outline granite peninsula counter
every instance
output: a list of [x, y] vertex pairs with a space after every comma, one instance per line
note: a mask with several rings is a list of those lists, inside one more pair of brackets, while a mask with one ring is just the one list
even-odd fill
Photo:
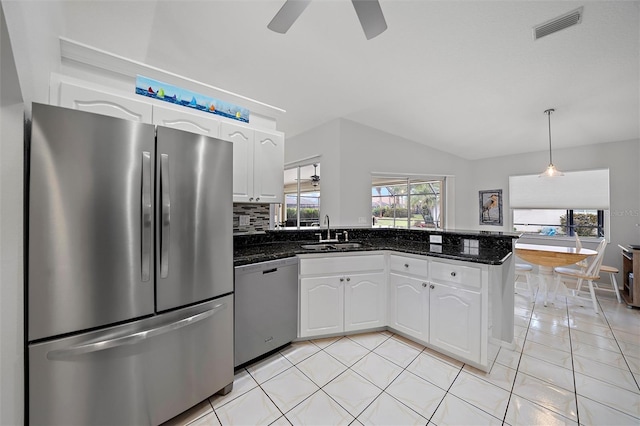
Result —
[[[328, 251], [323, 253], [355, 252], [385, 250], [493, 265], [501, 265], [513, 252], [513, 241], [521, 235], [516, 233], [487, 232], [483, 231], [445, 230], [432, 231], [418, 230], [351, 228], [339, 228], [332, 231], [332, 235], [346, 231], [350, 242], [360, 243], [361, 247]], [[323, 238], [326, 237], [326, 229], [315, 228], [307, 230], [280, 230], [234, 236], [234, 266], [238, 266], [289, 257], [301, 254], [310, 254], [315, 252], [301, 247], [307, 244], [317, 244], [319, 240], [318, 233], [322, 232]], [[428, 238], [433, 235], [442, 235], [442, 244], [430, 243]], [[474, 240], [478, 242], [476, 247], [465, 246], [465, 240]], [[340, 242], [344, 241], [344, 236], [340, 235]]]
[[383, 329], [387, 329], [485, 371], [489, 370], [501, 346], [513, 347], [514, 325], [514, 266], [513, 247], [520, 234], [473, 231], [344, 228], [332, 229], [331, 241], [319, 241], [319, 233], [327, 239], [327, 229], [316, 228], [305, 230], [280, 230], [234, 236], [234, 267], [298, 257], [298, 340], [310, 339]]

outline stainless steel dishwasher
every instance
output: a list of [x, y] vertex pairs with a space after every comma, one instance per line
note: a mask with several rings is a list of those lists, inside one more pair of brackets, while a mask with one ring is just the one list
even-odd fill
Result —
[[298, 263], [298, 259], [294, 257], [277, 260], [235, 267], [235, 361], [234, 366], [238, 366], [292, 341], [297, 337]]

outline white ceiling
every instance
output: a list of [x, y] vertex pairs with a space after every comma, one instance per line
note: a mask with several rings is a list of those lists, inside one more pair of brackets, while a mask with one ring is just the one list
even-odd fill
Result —
[[[278, 118], [278, 127], [290, 138], [340, 116], [465, 158], [475, 159], [548, 149], [547, 107], [557, 109], [551, 118], [553, 149], [640, 138], [640, 1], [464, 1], [380, 0], [389, 30], [367, 42], [350, 0], [314, 0], [285, 35], [273, 33], [266, 26], [285, 0], [204, 0], [88, 1], [59, 2], [64, 29], [60, 35], [285, 109], [286, 113]], [[532, 27], [584, 5], [583, 23], [534, 42]]]

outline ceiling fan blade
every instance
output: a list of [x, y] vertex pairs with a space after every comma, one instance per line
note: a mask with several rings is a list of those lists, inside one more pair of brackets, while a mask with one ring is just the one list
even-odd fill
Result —
[[351, 0], [359, 19], [367, 40], [369, 40], [379, 35], [387, 29], [387, 25], [378, 0]]
[[267, 26], [271, 30], [282, 34], [286, 33], [306, 8], [309, 4], [311, 0], [287, 0]]

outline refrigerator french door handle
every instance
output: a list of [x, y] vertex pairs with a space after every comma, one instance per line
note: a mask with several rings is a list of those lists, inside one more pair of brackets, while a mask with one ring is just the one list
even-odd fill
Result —
[[161, 154], [161, 162], [160, 166], [161, 170], [161, 180], [160, 184], [161, 188], [161, 225], [160, 248], [160, 274], [161, 278], [167, 278], [169, 271], [169, 244], [171, 212], [170, 187], [169, 164], [169, 158], [167, 154]]
[[48, 360], [61, 360], [80, 355], [104, 350], [126, 345], [130, 345], [138, 343], [146, 339], [170, 332], [191, 325], [195, 324], [212, 316], [221, 310], [227, 308], [227, 303], [221, 303], [208, 310], [171, 323], [161, 325], [157, 327], [127, 335], [104, 340], [87, 344], [72, 346], [68, 348], [49, 351], [46, 356]]
[[142, 205], [141, 226], [141, 278], [143, 282], [149, 281], [150, 277], [152, 242], [152, 232], [151, 228], [152, 220], [151, 181], [151, 153], [147, 151], [142, 151], [142, 188], [141, 201]]

